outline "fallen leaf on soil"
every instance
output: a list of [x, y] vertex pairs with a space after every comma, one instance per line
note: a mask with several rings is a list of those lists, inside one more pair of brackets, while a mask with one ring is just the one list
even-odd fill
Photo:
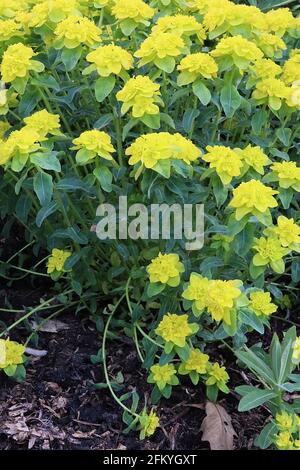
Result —
[[96, 431], [95, 429], [89, 432], [85, 432], [85, 433], [81, 431], [77, 431], [72, 434], [73, 437], [79, 439], [90, 439], [92, 436]]
[[64, 323], [59, 320], [49, 320], [39, 326], [35, 321], [32, 325], [33, 329], [37, 329], [42, 332], [55, 333], [59, 332], [60, 331], [69, 329], [69, 326], [65, 323]]
[[47, 350], [39, 350], [27, 347], [25, 350], [25, 353], [29, 355], [31, 355], [37, 357], [43, 357], [47, 355], [48, 354]]
[[221, 406], [208, 401], [205, 408], [206, 412], [206, 416], [203, 421], [201, 426], [202, 436], [202, 441], [208, 441], [210, 445], [211, 450], [230, 450], [234, 449], [233, 441], [233, 437], [237, 435], [231, 423], [231, 418], [225, 409]]

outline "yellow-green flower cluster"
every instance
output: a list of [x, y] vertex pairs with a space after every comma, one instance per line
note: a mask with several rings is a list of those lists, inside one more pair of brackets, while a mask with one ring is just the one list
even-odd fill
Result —
[[300, 337], [297, 337], [293, 345], [293, 352], [292, 359], [295, 364], [299, 364], [300, 362]]
[[271, 10], [264, 15], [264, 18], [266, 22], [266, 29], [269, 33], [273, 33], [280, 37], [282, 37], [288, 29], [292, 27], [294, 23], [294, 19], [291, 11], [287, 8], [281, 8], [277, 9]]
[[162, 160], [181, 160], [188, 164], [196, 160], [201, 154], [200, 150], [189, 140], [177, 133], [175, 134], [170, 134], [166, 132], [156, 133], [146, 134], [139, 137], [132, 143], [130, 147], [126, 149], [125, 154], [130, 157], [129, 162], [130, 165], [134, 165], [139, 162], [147, 168], [154, 168], [156, 164]]
[[[45, 141], [48, 134], [56, 135], [60, 135], [59, 126], [60, 128], [59, 117], [60, 116], [52, 114], [45, 110], [41, 110], [24, 119], [26, 125], [19, 130], [11, 132], [8, 138], [3, 142], [0, 157], [0, 166], [9, 162], [13, 157], [22, 163], [21, 167], [25, 165], [29, 155], [40, 148], [40, 142]], [[12, 166], [13, 170], [20, 171], [17, 167]]]
[[168, 313], [163, 318], [155, 330], [156, 334], [163, 338], [164, 342], [180, 347], [185, 347], [187, 337], [192, 335], [196, 333], [199, 328], [197, 324], [188, 322], [188, 314], [180, 315]]
[[289, 413], [285, 411], [276, 414], [275, 421], [276, 427], [279, 432], [275, 435], [274, 440], [277, 449], [282, 450], [300, 450], [300, 417], [293, 413]]
[[178, 372], [183, 375], [190, 374], [194, 372], [202, 375], [206, 373], [209, 366], [209, 356], [203, 353], [198, 349], [192, 349], [187, 360], [181, 363], [179, 366]]
[[160, 93], [160, 85], [155, 83], [147, 76], [138, 75], [137, 77], [132, 78], [124, 85], [123, 89], [118, 92], [116, 96], [119, 101], [123, 102], [121, 110], [123, 114], [127, 113], [132, 107], [132, 116], [139, 119], [145, 115], [155, 115], [159, 114], [159, 108], [156, 103], [161, 102], [159, 97]]
[[135, 57], [139, 58], [139, 67], [152, 63], [159, 68], [169, 73], [173, 71], [175, 66], [175, 59], [173, 58], [182, 54], [184, 49], [184, 42], [182, 38], [175, 33], [156, 32], [147, 37], [142, 43], [139, 48], [134, 54]]
[[0, 339], [0, 369], [4, 369], [10, 366], [16, 366], [24, 362], [23, 357], [25, 350], [25, 346], [14, 341], [7, 339], [6, 340]]
[[27, 128], [31, 128], [38, 133], [40, 141], [44, 140], [48, 134], [55, 135], [61, 135], [60, 128], [60, 119], [59, 115], [55, 114], [56, 115], [49, 113], [46, 109], [39, 111], [28, 117], [24, 119], [24, 124], [25, 122]]
[[133, 58], [131, 54], [127, 51], [119, 46], [112, 44], [108, 45], [102, 46], [91, 52], [86, 57], [87, 61], [93, 63], [88, 68], [84, 70], [85, 74], [92, 72], [96, 69], [98, 74], [102, 77], [107, 77], [112, 74], [119, 75], [133, 67]]
[[277, 225], [269, 227], [264, 231], [265, 235], [276, 237], [279, 239], [281, 246], [285, 248], [289, 248], [290, 250], [299, 251], [300, 245], [300, 229], [299, 225], [295, 223], [293, 218], [288, 218], [282, 215], [277, 218]]
[[4, 143], [1, 150], [0, 164], [6, 164], [12, 157], [16, 157], [17, 159], [26, 163], [29, 155], [34, 152], [40, 147], [39, 143], [41, 139], [37, 131], [30, 127], [25, 126], [22, 129], [14, 131], [10, 134], [8, 139]]
[[179, 381], [176, 375], [176, 370], [173, 364], [166, 364], [162, 366], [158, 364], [154, 364], [156, 365], [151, 366], [150, 371], [151, 373], [147, 380], [150, 383], [155, 383], [159, 390], [161, 391], [168, 385], [178, 385]]
[[39, 2], [33, 7], [30, 13], [30, 17], [29, 26], [34, 27], [38, 27], [42, 26], [49, 21], [53, 23], [58, 23], [71, 16], [80, 14], [80, 6], [79, 1], [75, 0], [57, 0], [53, 1], [45, 0], [46, 1]]
[[257, 60], [263, 58], [263, 54], [261, 50], [252, 42], [246, 39], [239, 35], [232, 37], [226, 37], [221, 39], [214, 50], [212, 50], [211, 55], [219, 61], [222, 69], [228, 69], [234, 65], [240, 70], [244, 70], [248, 68], [250, 64], [255, 62]]
[[155, 25], [152, 29], [153, 34], [160, 33], [160, 32], [167, 33], [173, 33], [182, 38], [186, 42], [184, 43], [189, 43], [188, 39], [192, 36], [196, 35], [199, 42], [202, 44], [206, 38], [206, 34], [202, 25], [202, 24], [197, 21], [195, 17], [187, 15], [178, 14], [173, 16], [165, 16], [159, 17]]
[[55, 248], [51, 251], [51, 255], [48, 259], [47, 264], [47, 273], [49, 274], [56, 273], [60, 273], [64, 271], [64, 266], [67, 259], [71, 256], [71, 252], [70, 251], [62, 250]]
[[232, 319], [231, 314], [236, 311], [236, 302], [241, 295], [241, 290], [242, 282], [237, 280], [224, 281], [222, 280], [210, 280], [196, 273], [192, 273], [190, 277], [189, 283], [182, 295], [184, 299], [188, 300], [193, 302], [193, 313], [198, 316], [206, 309], [213, 319], [218, 322], [223, 321], [228, 325], [232, 325]]
[[221, 146], [206, 146], [207, 153], [201, 157], [202, 159], [210, 164], [210, 168], [214, 169], [220, 178], [223, 184], [226, 185], [230, 184], [233, 178], [237, 177], [241, 174], [241, 170], [243, 166], [242, 160], [237, 152], [227, 147]]
[[286, 161], [282, 162], [277, 162], [272, 165], [271, 168], [280, 187], [284, 189], [293, 188], [295, 191], [300, 192], [300, 167], [297, 166], [296, 162], [289, 161], [289, 162]]
[[284, 272], [285, 266], [283, 258], [285, 256], [289, 253], [289, 249], [283, 247], [279, 239], [272, 236], [267, 237], [255, 238], [253, 248], [257, 253], [253, 256], [253, 262], [254, 266], [263, 267], [267, 266], [269, 264], [274, 271], [275, 272], [280, 274]]
[[10, 19], [4, 20], [0, 19], [0, 42], [2, 42], [10, 40], [10, 39], [18, 36], [22, 36], [22, 35], [21, 31], [20, 33], [21, 25]]
[[126, 34], [131, 34], [134, 30], [139, 24], [145, 25], [149, 25], [149, 20], [154, 16], [155, 10], [141, 0], [116, 0], [112, 8], [112, 12], [116, 19], [120, 21], [122, 30]]
[[278, 307], [274, 304], [271, 301], [271, 296], [269, 292], [257, 291], [255, 291], [250, 293], [250, 301], [249, 308], [259, 317], [269, 317], [271, 314], [276, 312]]
[[286, 85], [291, 85], [295, 82], [299, 82], [300, 78], [300, 54], [298, 48], [290, 53], [290, 57], [284, 64], [282, 70], [282, 74], [281, 78]]
[[152, 408], [148, 416], [146, 410], [144, 410], [140, 417], [139, 421], [140, 425], [140, 438], [143, 439], [146, 437], [148, 437], [152, 436], [159, 425], [159, 419], [153, 409]]
[[87, 163], [91, 161], [97, 156], [99, 156], [107, 160], [114, 160], [111, 154], [115, 152], [115, 150], [111, 142], [110, 136], [105, 132], [94, 129], [93, 130], [85, 131], [72, 141], [75, 146], [71, 148], [77, 150], [76, 159], [77, 162], [83, 164]]
[[253, 179], [247, 182], [242, 182], [237, 188], [233, 189], [233, 197], [229, 205], [231, 207], [235, 209], [235, 219], [240, 220], [247, 215], [254, 215], [259, 218], [263, 214], [269, 214], [269, 208], [277, 207], [278, 204], [276, 200], [273, 196], [279, 192], [274, 190], [257, 180]]
[[177, 254], [165, 254], [159, 253], [157, 257], [153, 259], [146, 269], [149, 275], [150, 283], [159, 283], [168, 285], [172, 287], [177, 287], [180, 282], [180, 276], [184, 271], [184, 267], [182, 263], [181, 263]]
[[239, 155], [243, 163], [243, 169], [242, 173], [244, 173], [250, 168], [254, 169], [257, 172], [262, 175], [264, 174], [264, 167], [270, 164], [271, 161], [261, 148], [257, 146], [253, 146], [249, 144], [244, 150], [236, 148], [234, 149]]
[[280, 109], [282, 105], [289, 97], [289, 89], [282, 80], [275, 78], [265, 78], [258, 82], [255, 89], [252, 94], [253, 99], [255, 99], [259, 104], [267, 103], [271, 109], [276, 111]]
[[32, 48], [24, 45], [22, 43], [18, 43], [9, 46], [4, 53], [2, 59], [1, 67], [0, 68], [1, 72], [2, 80], [7, 83], [12, 82], [17, 78], [26, 78], [30, 70], [41, 72], [44, 68], [43, 64], [39, 62], [31, 59], [35, 54]]
[[180, 72], [178, 77], [177, 82], [179, 86], [190, 84], [199, 78], [211, 79], [216, 78], [218, 70], [218, 66], [215, 60], [208, 54], [199, 52], [187, 55], [181, 61], [177, 68]]
[[282, 73], [282, 71], [281, 67], [272, 60], [270, 59], [263, 58], [258, 60], [251, 66], [250, 66], [249, 70], [253, 75], [256, 80], [264, 79], [269, 78], [274, 78]]
[[253, 6], [239, 5], [225, 1], [227, 2], [222, 2], [222, 5], [216, 4], [209, 7], [204, 17], [203, 23], [205, 28], [209, 31], [209, 37], [214, 38], [224, 33], [237, 34], [242, 34], [249, 37], [254, 31], [260, 31], [264, 29], [264, 16], [260, 9]]
[[283, 40], [279, 37], [275, 35], [266, 33], [260, 33], [255, 40], [255, 44], [259, 47], [266, 57], [273, 58], [281, 58], [284, 50], [286, 49], [286, 45]]
[[95, 24], [87, 18], [78, 16], [69, 16], [58, 24], [54, 32], [55, 35], [54, 46], [56, 49], [60, 49], [64, 47], [68, 49], [74, 49], [81, 45], [91, 47], [100, 42], [100, 30]]
[[206, 381], [206, 385], [209, 386], [215, 386], [219, 389], [225, 393], [229, 393], [229, 389], [228, 389], [227, 385], [226, 385], [229, 379], [229, 376], [225, 368], [225, 367], [220, 366], [219, 363], [213, 363], [208, 369], [208, 378]]

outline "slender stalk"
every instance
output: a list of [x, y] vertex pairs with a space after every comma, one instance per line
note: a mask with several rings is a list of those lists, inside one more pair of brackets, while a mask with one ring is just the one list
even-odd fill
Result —
[[[137, 352], [140, 359], [143, 364], [144, 360], [144, 359], [140, 349], [138, 341], [136, 324], [134, 324], [133, 327], [133, 332], [134, 340], [136, 347]], [[126, 282], [125, 292], [127, 304], [130, 312], [131, 317], [133, 316], [133, 312], [129, 296], [129, 287], [131, 279], [131, 277], [129, 277], [127, 283]]]
[[43, 273], [41, 273], [27, 269], [16, 266], [17, 265], [10, 264], [10, 268], [11, 267], [15, 269], [19, 270], [23, 272], [25, 272], [29, 274], [38, 275], [36, 276], [50, 277], [47, 274]]
[[133, 412], [125, 405], [120, 400], [115, 393], [111, 384], [107, 368], [106, 357], [106, 343], [107, 335], [109, 330], [109, 326], [114, 314], [116, 311], [118, 307], [126, 295], [125, 292], [120, 298], [114, 307], [114, 308], [110, 316], [107, 321], [104, 331], [103, 335], [102, 348], [102, 357], [104, 373], [106, 382], [109, 390], [112, 396], [117, 403], [126, 411], [132, 415], [138, 418], [140, 418], [138, 414]]
[[139, 323], [136, 323], [136, 327], [141, 334], [151, 342], [157, 346], [163, 349], [164, 349], [164, 346], [154, 340], [147, 334], [146, 334], [138, 324]]
[[[0, 337], [1, 337], [6, 333], [10, 331], [18, 325], [23, 322], [27, 319], [32, 315], [40, 310], [42, 306], [45, 306], [49, 304], [57, 298], [57, 296], [54, 296], [47, 300], [24, 315], [0, 333]], [[66, 295], [74, 291], [72, 289], [63, 293], [63, 295]]]
[[32, 241], [23, 247], [18, 251], [11, 256], [6, 262], [7, 263], [9, 263], [11, 261], [22, 252], [27, 248], [33, 244], [34, 242], [34, 240]]
[[117, 148], [119, 165], [122, 166], [123, 166], [123, 150], [122, 137], [122, 133], [120, 121], [117, 110], [113, 107], [114, 124], [115, 128], [117, 143]]

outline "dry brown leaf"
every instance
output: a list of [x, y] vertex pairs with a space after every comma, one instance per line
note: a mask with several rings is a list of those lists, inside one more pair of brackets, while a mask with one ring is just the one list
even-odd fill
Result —
[[208, 401], [205, 408], [206, 412], [206, 416], [203, 421], [201, 426], [202, 436], [202, 441], [208, 441], [210, 445], [211, 450], [230, 450], [234, 449], [233, 440], [234, 436], [236, 436], [236, 433], [231, 423], [231, 418], [225, 409], [221, 406], [217, 404]]
[[35, 323], [37, 322], [33, 322], [32, 325], [33, 329], [37, 329], [41, 332], [56, 333], [60, 331], [69, 329], [69, 326], [65, 323], [64, 323], [59, 320], [49, 320], [39, 326]]

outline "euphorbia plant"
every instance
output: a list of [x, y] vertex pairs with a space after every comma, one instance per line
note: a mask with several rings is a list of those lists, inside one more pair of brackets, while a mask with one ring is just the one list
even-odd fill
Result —
[[[299, 73], [300, 55], [297, 43], [300, 33], [300, 20], [286, 7], [268, 11], [227, 0], [150, 0], [71, 0], [46, 1], [17, 0], [0, 7], [0, 111], [1, 217], [6, 221], [3, 231], [6, 239], [13, 235], [17, 224], [24, 228], [25, 246], [9, 258], [4, 252], [0, 275], [9, 282], [28, 276], [48, 277], [53, 281], [54, 295], [4, 328], [0, 335], [4, 336], [16, 326], [46, 307], [87, 309], [103, 336], [101, 355], [108, 388], [124, 410], [123, 418], [129, 429], [140, 429], [142, 438], [152, 434], [159, 423], [150, 402], [141, 404], [137, 392], [118, 396], [108, 373], [105, 347], [109, 330], [119, 328], [133, 339], [139, 359], [152, 387], [152, 402], [171, 396], [172, 389], [188, 379], [196, 387], [204, 386], [209, 400], [217, 400], [219, 393], [229, 393], [229, 374], [221, 358], [211, 359], [211, 343], [226, 345], [235, 352], [251, 340], [253, 330], [260, 334], [272, 326], [272, 317], [280, 306], [298, 302], [300, 228], [299, 219], [300, 170], [297, 166], [300, 98]], [[152, 235], [142, 236], [143, 223], [136, 220], [131, 238], [121, 214], [116, 210], [112, 230], [100, 235], [104, 205], [116, 208], [121, 196], [126, 196], [128, 207], [138, 210], [136, 204], [178, 206], [204, 205], [203, 248], [188, 250], [183, 236], [177, 236], [176, 223], [164, 239], [165, 227], [159, 227]], [[191, 215], [190, 232], [195, 221]], [[102, 307], [114, 304], [113, 310]]]

